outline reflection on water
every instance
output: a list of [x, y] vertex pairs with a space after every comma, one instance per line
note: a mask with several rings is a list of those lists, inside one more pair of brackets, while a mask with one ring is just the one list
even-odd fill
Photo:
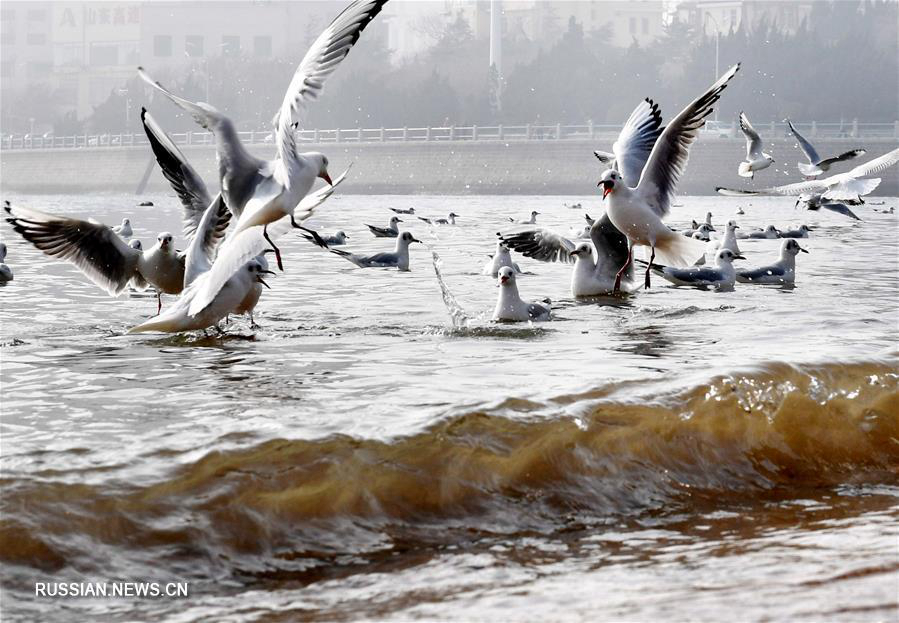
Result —
[[[36, 570], [50, 579], [188, 578], [193, 592], [187, 602], [75, 600], [66, 604], [83, 618], [112, 620], [365, 619], [607, 619], [720, 618], [738, 607], [745, 619], [884, 619], [895, 613], [895, 597], [899, 399], [895, 337], [899, 272], [869, 270], [872, 254], [896, 263], [895, 216], [870, 213], [862, 223], [827, 214], [794, 213], [778, 199], [756, 199], [740, 226], [809, 224], [816, 228], [799, 263], [796, 288], [738, 285], [730, 294], [671, 287], [662, 282], [631, 295], [574, 300], [567, 294], [571, 267], [522, 261], [521, 292], [524, 299], [552, 298], [556, 320], [532, 325], [491, 324], [496, 280], [479, 272], [507, 216], [535, 209], [557, 231], [565, 231], [581, 217], [562, 206], [572, 198], [534, 197], [343, 197], [325, 204], [316, 226], [349, 232], [353, 251], [375, 252], [393, 244], [369, 237], [361, 222], [383, 220], [388, 204], [431, 216], [466, 203], [458, 227], [411, 227], [432, 249], [412, 248], [412, 272], [360, 270], [291, 236], [280, 245], [290, 261], [260, 302], [257, 331], [236, 318], [225, 333], [127, 337], [123, 332], [156, 311], [152, 296], [109, 298], [68, 266], [40, 255], [4, 230], [15, 281], [0, 289], [3, 487], [0, 556], [3, 566], [4, 620], [64, 619], [58, 603], [36, 603], [30, 596]], [[160, 230], [180, 231], [174, 198], [152, 197], [157, 207], [137, 208], [130, 196], [23, 198], [34, 207], [116, 223], [127, 213], [145, 244]], [[685, 198], [673, 221], [713, 213], [716, 223], [729, 220], [739, 202], [720, 198]], [[740, 241], [749, 263], [767, 263], [778, 254], [779, 241]], [[581, 200], [594, 217], [600, 205], [593, 198]]]

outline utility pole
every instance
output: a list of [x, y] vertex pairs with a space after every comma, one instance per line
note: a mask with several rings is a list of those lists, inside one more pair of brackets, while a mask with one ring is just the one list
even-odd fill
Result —
[[[713, 83], [717, 80], [720, 74], [719, 71], [719, 49], [720, 27], [716, 19], [711, 12], [704, 13], [705, 17], [711, 18], [715, 25], [716, 30], [715, 45], [715, 73], [713, 79]], [[714, 119], [717, 124], [718, 120], [718, 106], [716, 106], [714, 112], [715, 116]]]
[[495, 87], [496, 91], [495, 95], [498, 109], [501, 109], [502, 73], [502, 62], [501, 57], [502, 53], [501, 42], [502, 33], [501, 10], [501, 0], [490, 0], [490, 31], [489, 62], [490, 66], [495, 73], [496, 83]]

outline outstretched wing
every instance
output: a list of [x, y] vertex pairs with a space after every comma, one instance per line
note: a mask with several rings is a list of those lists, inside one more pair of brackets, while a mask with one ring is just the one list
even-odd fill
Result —
[[184, 283], [185, 287], [191, 284], [199, 275], [208, 271], [211, 267], [215, 258], [215, 250], [220, 240], [225, 237], [225, 232], [230, 222], [231, 216], [221, 196], [219, 194], [205, 211], [186, 252]]
[[853, 159], [858, 157], [866, 153], [866, 149], [855, 149], [843, 153], [837, 156], [826, 159], [819, 163], [821, 167], [826, 167], [836, 163]]
[[840, 203], [821, 203], [820, 207], [839, 213], [856, 220], [861, 220], [847, 205]]
[[88, 278], [111, 295], [118, 295], [134, 277], [140, 277], [136, 267], [141, 252], [131, 247], [104, 224], [53, 215], [29, 208], [14, 207], [6, 200], [4, 208], [9, 216], [6, 220], [23, 238], [47, 255], [71, 262]]
[[[597, 262], [596, 269], [597, 277], [604, 279], [613, 279], [617, 273], [628, 261], [629, 254], [628, 249], [628, 242], [626, 236], [613, 225], [606, 213], [591, 226], [590, 235], [596, 252]], [[630, 277], [633, 269], [632, 264], [628, 266], [627, 277]]]
[[663, 131], [661, 114], [658, 105], [647, 97], [634, 110], [626, 122], [613, 146], [618, 169], [628, 186], [635, 187], [639, 181], [646, 163], [657, 140]]
[[804, 153], [809, 161], [809, 164], [816, 165], [820, 162], [820, 157], [815, 149], [795, 128], [789, 119], [786, 120], [791, 132], [797, 140], [801, 149]]
[[848, 172], [824, 180], [825, 182], [832, 179], [845, 177], [848, 178], [859, 178], [869, 176], [884, 170], [898, 163], [899, 161], [899, 147], [879, 157], [857, 166]]
[[307, 52], [297, 69], [284, 97], [280, 108], [273, 121], [277, 131], [277, 143], [279, 156], [283, 159], [294, 158], [294, 128], [303, 121], [302, 117], [308, 103], [317, 99], [323, 90], [324, 82], [343, 60], [357, 41], [364, 29], [381, 10], [387, 0], [356, 0], [337, 16], [315, 41]]
[[745, 113], [741, 111], [739, 118], [740, 128], [746, 138], [747, 158], [748, 161], [756, 160], [762, 158], [762, 142], [760, 137], [751, 125]]
[[729, 82], [740, 69], [739, 63], [732, 67], [704, 93], [690, 104], [672, 120], [659, 137], [644, 168], [636, 190], [660, 217], [668, 213], [678, 180], [685, 170], [689, 154], [689, 149], [705, 122], [705, 118], [713, 112], [714, 105]]
[[569, 255], [576, 247], [575, 243], [557, 233], [547, 229], [532, 229], [509, 234], [497, 234], [505, 245], [527, 257], [544, 262], [552, 262], [573, 263], [574, 259]]

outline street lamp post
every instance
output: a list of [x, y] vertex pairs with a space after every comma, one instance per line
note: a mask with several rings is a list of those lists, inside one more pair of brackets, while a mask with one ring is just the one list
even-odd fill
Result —
[[[716, 31], [715, 46], [715, 73], [713, 77], [713, 82], [719, 78], [719, 49], [720, 27], [716, 19], [711, 12], [705, 12], [704, 17], [711, 18], [715, 26]], [[718, 108], [716, 105], [715, 110], [715, 116], [714, 120], [718, 123]], [[705, 21], [703, 25], [705, 28]]]

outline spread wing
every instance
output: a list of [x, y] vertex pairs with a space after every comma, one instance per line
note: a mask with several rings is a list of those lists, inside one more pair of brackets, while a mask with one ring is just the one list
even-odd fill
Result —
[[899, 162], [899, 147], [879, 157], [857, 166], [848, 172], [823, 180], [826, 181], [836, 178], [841, 178], [844, 176], [847, 178], [857, 178], [864, 177], [875, 174], [892, 166]]
[[639, 181], [645, 165], [657, 140], [662, 132], [662, 118], [657, 104], [647, 97], [635, 109], [626, 122], [613, 146], [613, 150], [617, 163], [617, 169], [623, 176], [625, 183], [634, 188]]
[[747, 158], [748, 161], [754, 160], [762, 158], [762, 142], [760, 137], [751, 125], [745, 113], [741, 112], [739, 118], [740, 128], [746, 138]]
[[201, 274], [207, 272], [211, 267], [215, 258], [215, 251], [219, 241], [223, 238], [230, 222], [231, 216], [221, 196], [219, 194], [205, 211], [186, 252], [184, 285], [188, 286]]
[[278, 155], [283, 159], [295, 157], [293, 129], [303, 121], [302, 117], [308, 103], [317, 99], [321, 94], [325, 81], [349, 53], [365, 28], [380, 11], [387, 0], [356, 0], [337, 16], [315, 41], [307, 52], [296, 71], [274, 120], [274, 124], [277, 130]]
[[504, 235], [497, 234], [505, 245], [527, 257], [544, 262], [552, 262], [573, 263], [574, 259], [569, 255], [576, 247], [575, 243], [557, 233], [547, 229], [532, 229]]
[[4, 207], [9, 217], [5, 220], [26, 240], [47, 255], [71, 262], [88, 278], [111, 295], [118, 295], [134, 277], [140, 277], [137, 266], [141, 253], [127, 244], [107, 226], [99, 223], [58, 216], [31, 209], [12, 206], [7, 200]]
[[636, 190], [660, 217], [668, 213], [678, 180], [686, 168], [690, 147], [695, 140], [705, 122], [705, 118], [713, 112], [713, 107], [730, 80], [736, 75], [740, 67], [739, 63], [732, 67], [704, 93], [690, 104], [672, 120], [658, 138], [646, 164]]
[[[597, 258], [596, 271], [599, 277], [614, 278], [619, 269], [628, 261], [628, 242], [624, 234], [613, 225], [607, 214], [595, 222], [591, 228], [590, 234], [595, 250]], [[632, 270], [632, 264], [628, 270], [627, 276], [630, 277]]]
[[792, 133], [799, 143], [801, 149], [804, 153], [809, 161], [810, 164], [815, 165], [819, 163], [820, 157], [815, 149], [795, 128], [789, 119], [787, 119], [787, 123]]
[[858, 157], [866, 153], [866, 149], [855, 149], [843, 153], [837, 156], [825, 159], [819, 164], [822, 166], [829, 166], [836, 163], [853, 159]]

